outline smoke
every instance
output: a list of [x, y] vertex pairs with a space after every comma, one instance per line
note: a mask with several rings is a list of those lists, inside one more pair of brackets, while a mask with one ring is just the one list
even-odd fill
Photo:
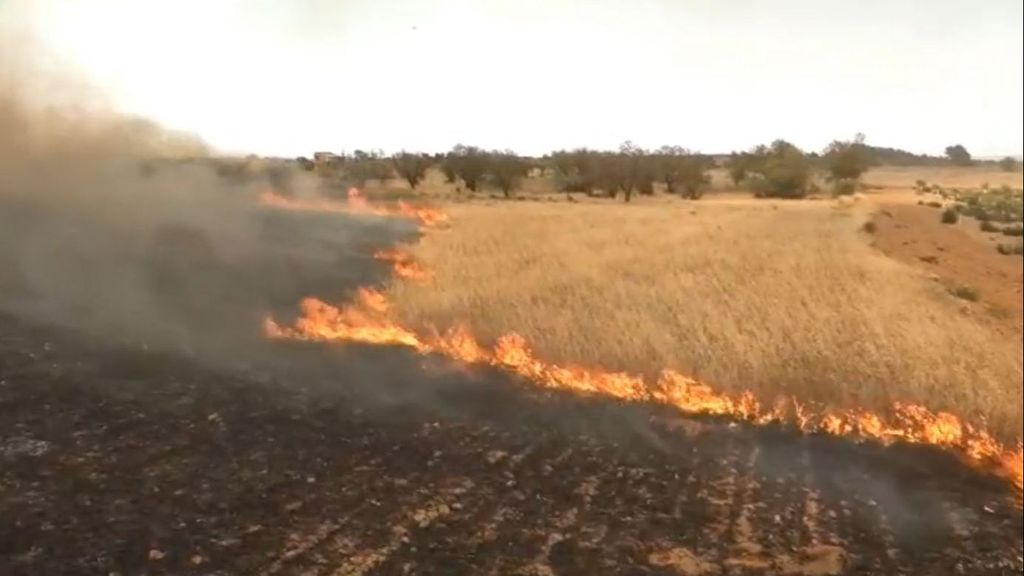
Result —
[[313, 291], [335, 300], [373, 275], [374, 264], [365, 245], [388, 243], [402, 224], [381, 219], [280, 213], [259, 205], [257, 196], [270, 187], [283, 194], [319, 194], [313, 179], [284, 161], [217, 158], [196, 137], [168, 131], [144, 119], [123, 116], [105, 106], [94, 90], [58, 71], [27, 41], [0, 27], [0, 313], [87, 331], [92, 337], [197, 352], [241, 351], [259, 339], [262, 315], [290, 306]]

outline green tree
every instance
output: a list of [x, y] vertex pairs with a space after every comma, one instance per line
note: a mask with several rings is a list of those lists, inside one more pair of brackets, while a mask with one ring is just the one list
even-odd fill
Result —
[[428, 155], [408, 153], [404, 151], [392, 156], [392, 162], [396, 171], [400, 177], [407, 181], [412, 189], [416, 189], [417, 185], [424, 179], [428, 170], [432, 163], [431, 159]]
[[664, 183], [669, 193], [680, 193], [683, 197], [695, 199], [700, 198], [711, 182], [707, 171], [713, 166], [713, 160], [709, 157], [694, 153], [684, 148], [677, 146], [662, 146], [653, 157], [653, 163], [655, 167], [658, 179]]
[[963, 145], [957, 144], [946, 147], [945, 152], [948, 159], [954, 164], [960, 166], [969, 166], [973, 164], [973, 160], [971, 155]]
[[488, 155], [478, 147], [459, 145], [455, 146], [449, 156], [455, 175], [462, 180], [468, 190], [473, 191], [478, 191], [483, 179], [488, 172]]
[[812, 163], [798, 147], [784, 140], [776, 140], [770, 147], [760, 146], [750, 153], [750, 163], [747, 180], [758, 197], [785, 198], [802, 198], [807, 195], [812, 173]]
[[860, 179], [870, 166], [870, 154], [864, 143], [864, 134], [858, 134], [853, 141], [833, 141], [826, 149], [823, 154], [830, 181], [851, 180], [855, 181]]
[[487, 163], [488, 171], [492, 181], [503, 193], [506, 198], [510, 198], [513, 191], [519, 188], [523, 179], [529, 175], [530, 163], [509, 150], [499, 152], [492, 152]]

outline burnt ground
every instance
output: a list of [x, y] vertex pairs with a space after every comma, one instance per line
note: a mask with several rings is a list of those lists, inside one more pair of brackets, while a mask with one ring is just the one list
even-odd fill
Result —
[[1021, 574], [1023, 519], [1004, 483], [972, 473], [941, 453], [910, 447], [878, 447], [679, 417], [650, 406], [629, 406], [535, 390], [492, 373], [471, 371], [413, 357], [402, 351], [285, 346], [276, 353], [304, 370], [290, 375], [279, 367], [217, 372], [181, 356], [121, 347], [100, 348], [81, 335], [0, 318], [0, 575], [112, 574], [319, 574]]
[[[667, 409], [538, 390], [505, 374], [413, 356], [407, 350], [265, 342], [255, 337], [260, 311], [294, 303], [302, 294], [319, 294], [330, 299], [386, 270], [362, 247], [338, 245], [334, 220], [323, 229], [274, 223], [257, 260], [227, 259], [192, 232], [170, 231], [156, 251], [93, 258], [96, 262], [141, 263], [124, 281], [145, 277], [162, 312], [144, 322], [96, 323], [91, 319], [118, 311], [116, 299], [44, 302], [57, 314], [29, 321], [0, 313], [0, 575], [179, 575], [598, 574], [703, 575], [726, 574], [1021, 574], [1024, 520], [1006, 483], [969, 470], [948, 455], [920, 447], [860, 445], [823, 437], [801, 437], [783, 429], [751, 428], [713, 419], [685, 419]], [[87, 305], [96, 310], [72, 327], [51, 320]], [[184, 338], [170, 338], [153, 328], [186, 317]], [[294, 248], [281, 254], [282, 237]]]

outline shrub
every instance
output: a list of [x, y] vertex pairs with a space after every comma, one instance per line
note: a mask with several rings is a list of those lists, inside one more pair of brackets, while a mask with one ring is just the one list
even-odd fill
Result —
[[955, 224], [960, 220], [960, 215], [958, 211], [952, 208], [947, 208], [942, 212], [941, 217], [941, 222], [944, 224]]
[[837, 179], [833, 181], [833, 195], [840, 196], [852, 195], [856, 193], [858, 185], [858, 179]]
[[472, 146], [465, 146], [460, 144], [455, 146], [446, 159], [455, 175], [463, 181], [467, 189], [473, 192], [478, 191], [481, 182], [488, 171], [488, 155], [479, 148]]
[[987, 219], [983, 219], [980, 223], [980, 230], [984, 232], [991, 232], [989, 233], [998, 232], [1002, 230], [996, 225]]
[[870, 234], [874, 234], [877, 230], [877, 224], [873, 221], [866, 221], [862, 227], [862, 230], [866, 233]]
[[948, 159], [954, 164], [960, 166], [969, 166], [973, 164], [972, 156], [965, 147], [959, 144], [946, 147], [945, 152]]
[[732, 152], [727, 162], [726, 167], [731, 180], [735, 186], [739, 186], [745, 183], [749, 175], [749, 171], [753, 164], [753, 158], [751, 154], [747, 153], [740, 153]]
[[807, 196], [812, 173], [812, 164], [806, 155], [794, 145], [782, 140], [777, 140], [769, 147], [759, 146], [746, 155], [747, 181], [757, 197], [780, 198], [803, 198]]
[[859, 135], [852, 141], [833, 141], [825, 151], [824, 156], [830, 180], [837, 181], [849, 180], [857, 181], [870, 166], [869, 150], [865, 147], [863, 135]]
[[941, 202], [935, 201], [930, 201], [924, 204], [927, 206], [933, 208], [942, 208], [943, 204]]
[[1018, 161], [1014, 158], [1009, 156], [1003, 158], [998, 162], [998, 166], [1004, 171], [1009, 172], [1014, 172], [1018, 171], [1019, 167]]
[[530, 167], [526, 161], [510, 151], [492, 153], [487, 164], [489, 168], [489, 174], [493, 182], [503, 193], [506, 198], [510, 198], [513, 191], [519, 187], [523, 178], [527, 177]]
[[979, 301], [981, 296], [979, 291], [974, 287], [967, 285], [959, 285], [950, 291], [951, 294], [956, 297], [967, 301], [974, 302]]
[[1018, 224], [1014, 224], [1016, 225], [1009, 226], [1002, 229], [1002, 234], [1006, 236], [1016, 237], [1020, 237], [1024, 236], [1024, 225]]
[[431, 157], [421, 154], [415, 154], [404, 152], [392, 156], [392, 161], [399, 176], [406, 180], [412, 189], [415, 189], [420, 182], [425, 178], [427, 171], [432, 163]]
[[997, 245], [998, 252], [1004, 255], [1024, 255], [1024, 244], [1020, 243], [1016, 244], [1004, 244], [1002, 243]]

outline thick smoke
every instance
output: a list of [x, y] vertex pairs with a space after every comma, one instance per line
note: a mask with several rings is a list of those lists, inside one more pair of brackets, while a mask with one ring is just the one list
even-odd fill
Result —
[[267, 312], [286, 310], [310, 292], [337, 299], [353, 286], [367, 281], [374, 268], [367, 246], [389, 240], [398, 224], [380, 219], [282, 213], [258, 204], [259, 194], [271, 187], [281, 194], [319, 193], [307, 175], [283, 161], [212, 158], [198, 139], [165, 130], [148, 121], [119, 115], [97, 104], [93, 92], [36, 64], [22, 40], [16, 42], [0, 28], [0, 313], [85, 331], [93, 337], [198, 352], [240, 351], [260, 337], [260, 321]]

